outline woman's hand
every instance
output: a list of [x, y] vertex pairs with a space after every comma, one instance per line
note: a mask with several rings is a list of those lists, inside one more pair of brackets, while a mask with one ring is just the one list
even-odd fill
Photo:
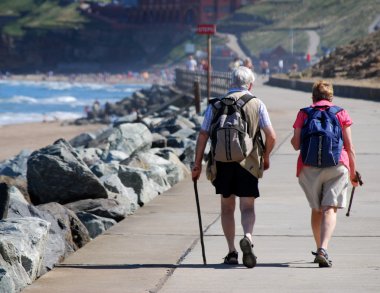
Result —
[[356, 187], [359, 186], [359, 179], [357, 175], [356, 171], [352, 171], [354, 172], [350, 172], [350, 179], [352, 186]]

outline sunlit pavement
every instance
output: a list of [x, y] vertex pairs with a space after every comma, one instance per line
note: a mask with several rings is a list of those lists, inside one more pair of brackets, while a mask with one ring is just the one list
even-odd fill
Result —
[[[22, 292], [82, 292], [229, 292], [379, 292], [380, 248], [379, 177], [380, 153], [379, 148], [380, 104], [363, 100], [335, 98], [334, 102], [348, 110], [354, 122], [352, 128], [353, 140], [356, 148], [358, 169], [362, 174], [364, 185], [356, 190], [350, 217], [345, 216], [346, 210], [339, 212], [337, 228], [329, 247], [329, 253], [333, 262], [333, 268], [318, 268], [310, 252], [315, 249], [310, 227], [310, 212], [307, 202], [295, 176], [297, 154], [291, 147], [292, 125], [298, 110], [311, 102], [311, 94], [278, 88], [263, 86], [259, 80], [253, 93], [265, 102], [270, 113], [273, 124], [278, 136], [277, 144], [271, 160], [271, 167], [260, 183], [261, 196], [256, 202], [256, 223], [254, 231], [254, 251], [258, 258], [257, 268], [247, 269], [243, 265], [229, 266], [221, 264], [227, 252], [227, 247], [221, 228], [219, 216], [219, 200], [210, 184], [203, 176], [198, 184], [205, 235], [204, 240], [208, 265], [203, 265], [193, 185], [190, 179], [180, 183], [145, 206], [69, 257], [60, 265], [28, 287]], [[239, 219], [240, 215], [236, 212], [237, 235], [236, 247], [242, 235]]]

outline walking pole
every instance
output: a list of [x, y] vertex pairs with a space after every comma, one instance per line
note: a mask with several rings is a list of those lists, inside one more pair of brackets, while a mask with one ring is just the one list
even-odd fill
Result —
[[197, 180], [194, 180], [194, 188], [196, 201], [198, 217], [199, 226], [200, 234], [201, 245], [202, 249], [202, 253], [203, 261], [204, 265], [207, 265], [205, 251], [204, 243], [203, 238], [203, 232], [201, 214], [199, 200], [197, 184]]
[[[348, 217], [350, 216], [350, 212], [352, 203], [355, 190], [356, 187], [354, 186], [352, 189], [349, 205], [348, 212], [347, 210], [346, 216]], [[362, 182], [361, 176], [359, 172], [356, 172], [356, 179], [359, 183], [360, 186], [363, 185], [363, 180]]]

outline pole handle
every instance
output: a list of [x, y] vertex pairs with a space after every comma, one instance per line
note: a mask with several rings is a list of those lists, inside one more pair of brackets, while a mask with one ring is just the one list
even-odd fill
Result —
[[[350, 216], [350, 212], [353, 200], [354, 193], [355, 191], [355, 187], [352, 188], [352, 189], [349, 205], [348, 210], [346, 214], [347, 218], [348, 217]], [[359, 182], [359, 185], [362, 186], [364, 184], [362, 180], [361, 174], [357, 171], [356, 172], [356, 176], [355, 181]]]
[[202, 223], [200, 206], [199, 201], [198, 191], [197, 184], [197, 180], [194, 180], [194, 188], [196, 201], [198, 218], [199, 228], [200, 234], [200, 238], [202, 250], [203, 264], [206, 265], [207, 265], [206, 257], [205, 252], [205, 248], [203, 238], [203, 227]]

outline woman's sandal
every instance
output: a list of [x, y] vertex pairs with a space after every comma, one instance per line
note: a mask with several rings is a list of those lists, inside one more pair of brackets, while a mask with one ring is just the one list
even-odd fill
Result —
[[311, 252], [315, 255], [316, 255], [314, 262], [319, 264], [319, 267], [332, 267], [332, 262], [333, 261], [329, 260], [327, 251], [326, 250], [322, 248], [318, 248], [317, 252], [315, 253]]

